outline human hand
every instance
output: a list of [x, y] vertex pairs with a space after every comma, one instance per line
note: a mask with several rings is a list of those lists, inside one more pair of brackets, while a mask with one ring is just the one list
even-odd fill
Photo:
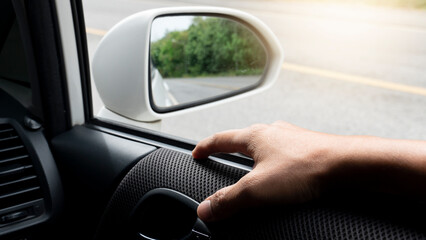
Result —
[[225, 131], [214, 135], [199, 142], [192, 153], [194, 158], [199, 159], [207, 158], [211, 154], [220, 152], [229, 153], [238, 152], [254, 158], [254, 169], [233, 185], [221, 189], [200, 204], [197, 211], [200, 218], [205, 221], [214, 221], [228, 217], [243, 208], [277, 203], [288, 204], [304, 202], [315, 198], [320, 194], [322, 186], [322, 178], [326, 175], [328, 163], [332, 158], [330, 146], [338, 142], [339, 136], [332, 135], [310, 131], [284, 122], [277, 122], [270, 125], [259, 124], [243, 129]]

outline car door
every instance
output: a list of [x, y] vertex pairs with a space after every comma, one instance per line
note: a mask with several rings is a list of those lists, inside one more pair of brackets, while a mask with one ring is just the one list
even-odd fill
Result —
[[[219, 189], [234, 183], [253, 168], [253, 159], [240, 155], [218, 154], [204, 160], [194, 160], [191, 155], [195, 142], [155, 131], [95, 117], [92, 111], [91, 86], [84, 18], [81, 0], [63, 1], [38, 1], [38, 5], [25, 5], [34, 7], [34, 12], [28, 10], [41, 26], [51, 25], [50, 34], [39, 36], [37, 42], [39, 47], [47, 47], [54, 43], [59, 44], [55, 50], [49, 49], [49, 57], [59, 61], [38, 62], [42, 85], [44, 109], [46, 115], [44, 136], [54, 157], [60, 179], [64, 205], [60, 207], [61, 213], [47, 228], [48, 234], [40, 233], [36, 236], [53, 236], [63, 239], [295, 239], [425, 239], [424, 222], [416, 220], [424, 215], [424, 204], [405, 198], [399, 199], [385, 195], [378, 195], [361, 191], [343, 191], [309, 203], [293, 206], [268, 206], [255, 209], [248, 209], [226, 220], [215, 223], [204, 223], [197, 218], [196, 207], [204, 199]], [[34, 58], [47, 60], [39, 48]], [[36, 17], [43, 13], [43, 19]], [[50, 167], [45, 171], [54, 171]]]

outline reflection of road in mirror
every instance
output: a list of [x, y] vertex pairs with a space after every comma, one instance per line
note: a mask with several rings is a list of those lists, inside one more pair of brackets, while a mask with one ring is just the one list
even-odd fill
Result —
[[259, 80], [260, 76], [236, 76], [232, 77], [213, 77], [191, 78], [169, 78], [164, 80], [169, 87], [170, 98], [174, 100], [174, 105], [181, 103], [193, 102], [221, 95], [229, 92], [239, 90], [251, 86], [255, 85]]

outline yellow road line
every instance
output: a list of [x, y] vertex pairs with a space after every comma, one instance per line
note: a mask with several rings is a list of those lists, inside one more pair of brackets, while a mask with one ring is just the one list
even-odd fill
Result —
[[301, 65], [288, 63], [284, 63], [282, 66], [283, 69], [300, 73], [324, 77], [336, 80], [361, 84], [391, 90], [408, 93], [418, 95], [426, 96], [426, 88], [413, 86], [402, 84], [394, 83], [372, 78], [357, 76], [318, 68], [309, 67]]
[[103, 30], [92, 28], [86, 28], [86, 33], [89, 34], [100, 36], [103, 36], [108, 32]]
[[167, 94], [172, 103], [172, 105], [178, 105], [179, 103], [172, 93], [171, 94], [168, 90], [167, 93]]

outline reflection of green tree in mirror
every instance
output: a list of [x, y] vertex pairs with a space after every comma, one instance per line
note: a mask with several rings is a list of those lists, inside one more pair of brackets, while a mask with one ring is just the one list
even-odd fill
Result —
[[195, 17], [190, 27], [186, 30], [169, 32], [161, 39], [151, 43], [151, 57], [154, 65], [164, 77], [168, 78], [175, 77], [222, 76], [253, 75], [261, 75], [266, 63], [266, 54], [264, 49], [254, 34], [248, 29], [241, 24], [230, 19], [215, 17]]

